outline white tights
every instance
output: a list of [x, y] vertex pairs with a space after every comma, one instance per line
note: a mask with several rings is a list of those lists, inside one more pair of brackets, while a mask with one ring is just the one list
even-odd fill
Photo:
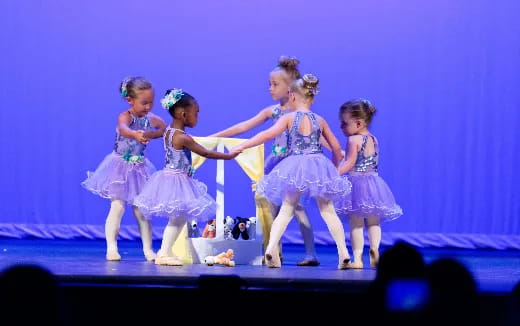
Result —
[[181, 233], [183, 228], [186, 224], [186, 220], [183, 216], [178, 218], [170, 218], [167, 225], [164, 230], [163, 235], [162, 244], [161, 242], [161, 247], [158, 253], [158, 256], [164, 256], [173, 257], [174, 255], [172, 250], [175, 242]]
[[351, 240], [351, 244], [355, 263], [362, 263], [362, 258], [364, 246], [364, 236], [363, 232], [364, 228], [364, 224], [366, 224], [369, 241], [370, 245], [370, 249], [378, 253], [379, 248], [381, 240], [381, 232], [380, 219], [376, 217], [372, 217], [364, 218], [360, 217], [352, 216], [349, 220]]
[[[125, 211], [125, 202], [121, 200], [112, 200], [110, 210], [105, 223], [105, 232], [107, 247], [107, 252], [118, 252], [117, 240], [120, 228], [122, 217]], [[144, 215], [140, 212], [136, 206], [132, 206], [134, 215], [138, 223], [141, 238], [143, 247], [143, 251], [147, 257], [151, 254], [153, 255], [152, 242], [152, 230], [150, 221], [144, 217]]]
[[[314, 234], [313, 229], [305, 209], [299, 202], [295, 208], [293, 213], [298, 223], [300, 231], [301, 232], [305, 248], [306, 259], [316, 259], [316, 252], [314, 238]], [[273, 216], [276, 216], [279, 212], [281, 208], [279, 207], [274, 207]], [[279, 242], [279, 250], [281, 250], [281, 239]]]
[[[300, 195], [296, 195], [294, 196], [287, 196], [284, 200], [277, 216], [274, 220], [271, 230], [269, 243], [266, 250], [266, 254], [268, 253], [278, 258], [278, 244], [290, 221], [291, 221], [296, 210]], [[344, 229], [342, 224], [336, 213], [333, 205], [331, 201], [318, 198], [317, 201], [320, 213], [328, 228], [336, 244], [338, 251], [338, 256], [340, 265], [349, 255], [346, 247]], [[308, 225], [310, 225], [307, 218]]]

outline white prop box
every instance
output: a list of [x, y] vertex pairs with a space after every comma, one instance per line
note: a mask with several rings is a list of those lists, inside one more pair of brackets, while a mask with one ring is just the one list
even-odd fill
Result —
[[[217, 190], [216, 197], [217, 209], [215, 218], [216, 220], [216, 234], [215, 238], [202, 238], [204, 237], [193, 238], [187, 237], [187, 232], [183, 232], [182, 237], [186, 242], [186, 250], [192, 263], [197, 264], [204, 264], [205, 258], [209, 255], [217, 255], [230, 249], [234, 251], [233, 261], [237, 264], [256, 265], [262, 265], [262, 259], [263, 255], [262, 250], [263, 241], [262, 226], [262, 218], [258, 217], [262, 213], [257, 205], [255, 214], [256, 218], [256, 224], [254, 228], [254, 234], [251, 234], [249, 240], [237, 239], [225, 239], [224, 234], [225, 207], [224, 174], [225, 160], [217, 160], [216, 165], [216, 176]], [[243, 151], [236, 159], [239, 164], [247, 173], [250, 178], [257, 179], [263, 174], [264, 166], [264, 149], [263, 144]], [[193, 137], [197, 142], [204, 146], [213, 148], [216, 140], [216, 150], [223, 153], [226, 146], [229, 149], [245, 141], [247, 139], [207, 137]], [[194, 166], [199, 159], [199, 166], [201, 157], [192, 152], [193, 158]], [[251, 200], [255, 199], [255, 193], [251, 192]], [[229, 214], [233, 219], [236, 216]], [[259, 180], [252, 180], [256, 183]], [[251, 216], [244, 216], [245, 219]], [[177, 252], [181, 249], [177, 248]], [[199, 228], [204, 227], [199, 225]]]

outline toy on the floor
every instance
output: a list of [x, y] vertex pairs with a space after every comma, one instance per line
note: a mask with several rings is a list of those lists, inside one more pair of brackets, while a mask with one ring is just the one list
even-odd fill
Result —
[[227, 216], [224, 220], [223, 227], [223, 231], [224, 239], [232, 239], [232, 230], [235, 222], [233, 218], [229, 216]]
[[217, 220], [213, 219], [209, 221], [208, 222], [203, 231], [202, 237], [205, 238], [215, 238], [216, 234], [216, 221]]
[[205, 262], [208, 266], [212, 266], [216, 264], [231, 267], [235, 266], [235, 262], [232, 260], [233, 258], [234, 253], [232, 249], [228, 249], [227, 251], [219, 254], [215, 256], [208, 256], [205, 258]]

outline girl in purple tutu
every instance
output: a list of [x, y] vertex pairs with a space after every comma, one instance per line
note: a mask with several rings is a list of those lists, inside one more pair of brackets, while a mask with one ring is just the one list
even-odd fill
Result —
[[[243, 133], [258, 126], [266, 121], [271, 120], [275, 123], [284, 115], [293, 111], [288, 105], [288, 93], [292, 82], [301, 77], [300, 73], [298, 69], [299, 60], [293, 57], [281, 56], [278, 61], [278, 65], [270, 72], [269, 79], [269, 91], [273, 100], [279, 103], [266, 107], [253, 117], [214, 134], [210, 137], [232, 137]], [[305, 258], [297, 263], [298, 266], [318, 266], [319, 262], [316, 254], [313, 229], [305, 209], [301, 204], [297, 204], [294, 214], [296, 216], [303, 240], [306, 254]], [[266, 157], [265, 164], [265, 174], [267, 174], [283, 159], [288, 156], [287, 147], [287, 141], [288, 133], [285, 131], [274, 138], [271, 153]], [[266, 225], [264, 244], [264, 250], [269, 239], [270, 225]], [[280, 207], [272, 204], [272, 216], [276, 216]], [[322, 145], [328, 146], [326, 142]]]
[[236, 157], [238, 153], [224, 153], [208, 150], [194, 141], [192, 137], [185, 132], [185, 127], [193, 128], [198, 122], [199, 105], [191, 95], [179, 89], [173, 89], [167, 91], [161, 102], [163, 106], [173, 118], [172, 122], [166, 129], [163, 136], [165, 153], [165, 167], [161, 170], [154, 173], [144, 187], [142, 191], [135, 199], [134, 204], [143, 212], [146, 217], [163, 216], [169, 219], [164, 231], [161, 247], [155, 260], [156, 265], [164, 265], [179, 266], [183, 264], [182, 260], [174, 255], [172, 249], [175, 242], [187, 221], [195, 220], [205, 223], [216, 214], [216, 203], [207, 193], [207, 186], [192, 177], [193, 173], [191, 158], [191, 151], [207, 158], [228, 160]]
[[376, 267], [379, 257], [379, 247], [381, 240], [381, 221], [395, 219], [402, 215], [402, 209], [396, 204], [393, 194], [385, 182], [378, 174], [379, 148], [377, 138], [369, 132], [368, 127], [376, 111], [375, 107], [367, 100], [360, 99], [347, 102], [341, 106], [340, 111], [341, 128], [348, 138], [348, 145], [346, 158], [339, 168], [340, 175], [348, 172], [348, 179], [352, 184], [352, 190], [351, 194], [335, 202], [336, 210], [339, 216], [348, 216], [354, 261], [349, 264], [349, 268], [362, 269], [363, 265], [362, 259], [364, 244], [363, 230], [366, 223], [368, 236], [370, 243], [370, 266]]
[[[337, 245], [339, 262], [338, 269], [346, 269], [350, 260], [346, 246], [343, 226], [334, 209], [333, 201], [345, 196], [350, 192], [350, 182], [340, 176], [336, 166], [343, 157], [339, 143], [324, 119], [311, 111], [311, 106], [318, 91], [318, 79], [310, 73], [292, 83], [290, 88], [288, 104], [294, 111], [281, 117], [273, 127], [259, 133], [249, 140], [233, 149], [233, 152], [239, 152], [247, 148], [255, 146], [286, 132], [288, 133], [287, 144], [288, 156], [276, 165], [269, 174], [265, 175], [257, 186], [257, 191], [274, 203], [281, 206], [280, 210], [272, 225], [269, 242], [264, 257], [268, 267], [280, 268], [281, 264], [278, 254], [278, 243], [293, 215], [294, 210], [300, 200], [312, 197], [316, 199], [322, 216]], [[334, 156], [334, 164], [322, 154], [321, 140], [322, 135], [331, 146]]]
[[[116, 138], [113, 152], [109, 153], [94, 172], [88, 172], [88, 178], [81, 183], [83, 187], [100, 196], [111, 200], [111, 207], [105, 223], [105, 233], [107, 246], [106, 259], [112, 261], [121, 259], [118, 249], [117, 242], [121, 221], [125, 208], [125, 204], [133, 205], [135, 196], [139, 193], [147, 180], [155, 170], [154, 166], [144, 155], [146, 146], [150, 139], [157, 138], [163, 134], [166, 124], [160, 117], [151, 113], [154, 99], [154, 91], [150, 82], [142, 77], [127, 77], [120, 85], [119, 91], [122, 97], [127, 101], [130, 106], [127, 110], [119, 114], [116, 131]], [[133, 212], [138, 222], [145, 258], [149, 261], [155, 260], [155, 254], [152, 248], [152, 231], [150, 223], [134, 205]]]

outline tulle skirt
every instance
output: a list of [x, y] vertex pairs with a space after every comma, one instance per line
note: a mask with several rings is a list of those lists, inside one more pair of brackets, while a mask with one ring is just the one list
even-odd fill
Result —
[[257, 185], [257, 190], [258, 194], [264, 196], [271, 202], [279, 206], [283, 201], [286, 196], [300, 196], [300, 201], [304, 202], [311, 198], [320, 198], [328, 200], [337, 200], [349, 194], [351, 190], [351, 185], [348, 179], [341, 177], [336, 168], [329, 159], [321, 154], [290, 155], [282, 160], [273, 168], [271, 172], [263, 177]]
[[264, 174], [269, 174], [277, 164], [287, 157], [288, 156], [278, 156], [271, 154], [266, 157], [264, 165]]
[[140, 193], [148, 179], [155, 170], [154, 166], [146, 157], [142, 163], [133, 163], [125, 161], [120, 155], [113, 152], [106, 156], [94, 172], [87, 171], [87, 179], [80, 184], [88, 190], [104, 198], [122, 200], [132, 205], [135, 197]]
[[189, 176], [183, 171], [165, 168], [153, 174], [141, 192], [134, 201], [134, 205], [138, 207], [146, 217], [159, 216], [173, 218], [184, 217], [188, 221], [195, 220], [205, 222], [215, 216], [216, 212], [216, 204], [213, 198], [207, 194], [207, 188], [205, 184]]
[[352, 184], [352, 193], [334, 202], [334, 205], [339, 216], [346, 217], [351, 216], [355, 216], [364, 218], [369, 217], [378, 217], [384, 220], [392, 220], [397, 218], [403, 214], [401, 207], [396, 204], [394, 196], [386, 183], [376, 172], [367, 172], [365, 173], [360, 172], [348, 174], [348, 178]]

